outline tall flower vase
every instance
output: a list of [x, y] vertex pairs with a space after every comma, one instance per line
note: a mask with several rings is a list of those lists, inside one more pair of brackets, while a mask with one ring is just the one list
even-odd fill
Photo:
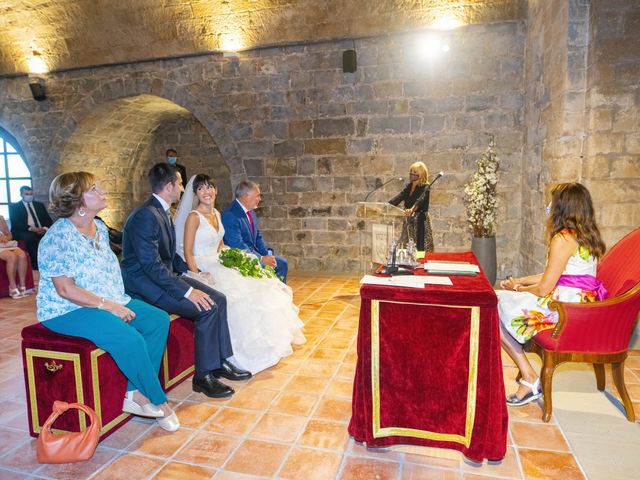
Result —
[[496, 280], [497, 267], [496, 254], [496, 240], [494, 235], [490, 237], [473, 237], [471, 249], [472, 249], [491, 285], [494, 285]]

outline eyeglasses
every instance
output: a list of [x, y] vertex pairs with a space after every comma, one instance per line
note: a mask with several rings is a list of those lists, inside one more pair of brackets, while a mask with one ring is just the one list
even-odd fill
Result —
[[103, 188], [96, 184], [95, 185], [94, 183], [87, 193], [96, 194], [104, 194], [105, 192]]

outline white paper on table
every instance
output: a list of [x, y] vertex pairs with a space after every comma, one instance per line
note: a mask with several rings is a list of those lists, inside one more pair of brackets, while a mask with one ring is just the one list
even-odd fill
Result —
[[382, 285], [398, 287], [419, 288], [424, 288], [425, 284], [444, 285], [454, 285], [449, 277], [437, 276], [413, 276], [409, 275], [405, 276], [387, 277], [381, 277], [370, 275], [364, 275], [360, 281], [361, 284]]
[[424, 264], [424, 270], [435, 271], [462, 272], [474, 272], [479, 273], [480, 271], [479, 266], [474, 264], [466, 263], [461, 263], [429, 261]]

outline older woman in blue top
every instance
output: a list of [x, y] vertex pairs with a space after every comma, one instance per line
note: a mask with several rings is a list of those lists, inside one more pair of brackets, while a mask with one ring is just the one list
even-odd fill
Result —
[[123, 404], [123, 411], [137, 415], [155, 417], [163, 430], [174, 431], [179, 428], [178, 418], [168, 404], [158, 378], [158, 373], [168, 333], [169, 323], [168, 313], [126, 295], [117, 259], [109, 247], [108, 230], [104, 223], [93, 218], [107, 205], [105, 193], [97, 184], [93, 175], [86, 172], [72, 172], [59, 175], [53, 181], [50, 188], [51, 208], [59, 217], [43, 238], [39, 246], [40, 284], [37, 298], [39, 319], [45, 327], [58, 333], [86, 338], [109, 353], [129, 381]]

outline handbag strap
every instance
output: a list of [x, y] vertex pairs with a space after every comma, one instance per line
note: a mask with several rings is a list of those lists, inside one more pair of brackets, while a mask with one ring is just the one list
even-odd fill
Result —
[[70, 403], [56, 400], [53, 405], [52, 414], [47, 419], [42, 427], [42, 432], [49, 432], [52, 425], [58, 417], [70, 409], [77, 409], [83, 411], [89, 418], [91, 423], [87, 428], [87, 430], [99, 429], [100, 427], [98, 418], [94, 410], [88, 406], [78, 403]]

